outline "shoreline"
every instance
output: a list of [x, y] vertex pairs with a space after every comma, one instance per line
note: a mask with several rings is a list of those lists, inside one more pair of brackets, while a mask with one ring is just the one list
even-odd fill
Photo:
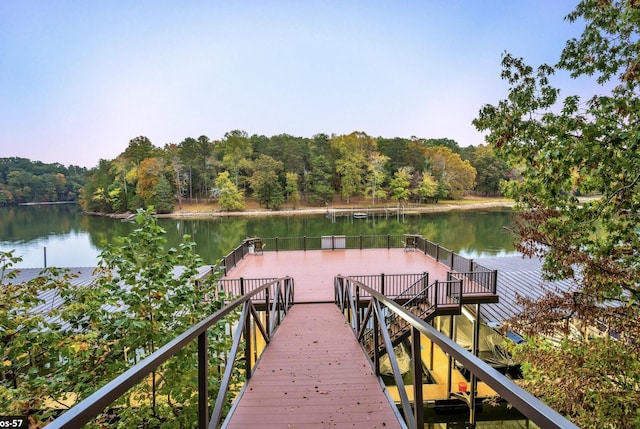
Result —
[[[278, 210], [256, 209], [248, 209], [243, 211], [199, 210], [182, 209], [166, 214], [156, 214], [157, 218], [190, 219], [200, 219], [234, 217], [261, 217], [284, 216], [297, 216], [331, 214], [332, 213], [339, 214], [360, 212], [369, 213], [383, 213], [387, 212], [395, 214], [398, 209], [403, 210], [405, 215], [410, 215], [426, 213], [437, 213], [458, 210], [477, 210], [499, 208], [511, 208], [515, 205], [514, 200], [489, 198], [484, 202], [480, 197], [472, 200], [453, 200], [421, 206], [405, 206], [404, 209], [396, 206], [381, 206], [377, 207], [365, 206], [356, 206], [350, 207], [338, 206], [293, 208], [286, 208]], [[121, 213], [82, 212], [92, 216], [101, 216], [124, 220], [135, 217], [135, 213], [127, 212]]]
[[[230, 212], [213, 210], [209, 211], [201, 211], [177, 210], [172, 213], [157, 215], [158, 218], [175, 218], [179, 219], [190, 218], [245, 217], [249, 216], [253, 217], [261, 216], [265, 217], [276, 216], [296, 216], [313, 215], [334, 213], [363, 212], [373, 212], [378, 213], [387, 211], [395, 213], [399, 207], [333, 207], [332, 206], [319, 208], [306, 208], [274, 210], [250, 210]], [[414, 214], [446, 212], [456, 210], [473, 210], [493, 208], [510, 208], [514, 206], [514, 202], [511, 200], [499, 200], [467, 202], [463, 200], [444, 203], [437, 203], [426, 206], [416, 206], [404, 207], [404, 214], [409, 215]], [[117, 216], [124, 218], [131, 214], [123, 214]]]

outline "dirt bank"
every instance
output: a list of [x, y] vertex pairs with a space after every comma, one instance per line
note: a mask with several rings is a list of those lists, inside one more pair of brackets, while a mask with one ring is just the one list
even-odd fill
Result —
[[[245, 211], [229, 212], [223, 211], [212, 205], [186, 205], [170, 214], [159, 215], [158, 217], [169, 218], [199, 218], [222, 217], [261, 216], [291, 216], [321, 214], [333, 212], [343, 212], [392, 211], [398, 210], [397, 206], [389, 205], [370, 206], [369, 205], [330, 205], [323, 207], [284, 208], [279, 210], [268, 210], [257, 208], [249, 208]], [[438, 203], [421, 205], [409, 205], [404, 207], [405, 214], [420, 213], [443, 212], [454, 210], [479, 210], [488, 208], [513, 207], [513, 200], [490, 198], [485, 199], [479, 198], [450, 201], [443, 201]]]

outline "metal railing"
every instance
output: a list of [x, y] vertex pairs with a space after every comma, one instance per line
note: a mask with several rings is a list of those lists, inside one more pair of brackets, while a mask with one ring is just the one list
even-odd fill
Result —
[[402, 299], [403, 295], [407, 299], [414, 296], [428, 285], [428, 272], [420, 274], [392, 274], [366, 275], [350, 275], [349, 277], [358, 280], [379, 292], [394, 299]]
[[[553, 428], [577, 429], [577, 426], [505, 376], [415, 315], [384, 295], [356, 280], [343, 277], [335, 283], [337, 303], [346, 316], [357, 336], [361, 338], [360, 331], [368, 324], [373, 325], [373, 331], [380, 333], [374, 336], [375, 350], [379, 349], [380, 336], [387, 351], [400, 398], [401, 408], [406, 425], [411, 429], [424, 428], [424, 419], [422, 377], [413, 376], [413, 402], [409, 399], [392, 343], [392, 338], [385, 315], [394, 314], [411, 326], [411, 358], [413, 374], [420, 374], [422, 370], [421, 349], [421, 336], [425, 336], [447, 354], [488, 385], [503, 399], [507, 401], [520, 412], [540, 427]], [[367, 312], [368, 321], [359, 320], [359, 309], [361, 304], [357, 300], [362, 292], [369, 295]], [[375, 352], [372, 359], [375, 372], [380, 377], [380, 356]], [[475, 404], [475, 390], [471, 389], [469, 404]]]
[[[79, 428], [100, 414], [107, 407], [168, 360], [197, 339], [198, 351], [198, 429], [217, 428], [221, 420], [223, 409], [232, 379], [233, 368], [241, 345], [241, 338], [244, 338], [244, 360], [245, 374], [247, 381], [252, 375], [251, 359], [257, 354], [256, 345], [252, 343], [252, 328], [260, 332], [266, 344], [270, 342], [272, 336], [282, 320], [293, 304], [293, 278], [285, 277], [267, 283], [236, 299], [174, 339], [111, 381], [84, 400], [75, 405], [46, 426], [49, 429], [68, 428]], [[209, 380], [208, 349], [208, 329], [219, 323], [224, 323], [225, 317], [238, 310], [241, 312], [233, 338], [224, 372], [211, 416], [209, 412], [208, 384]], [[262, 295], [267, 309], [265, 315], [266, 323], [263, 324], [254, 305], [256, 297]]]
[[[399, 296], [390, 298], [407, 310], [423, 320], [428, 321], [441, 314], [460, 314], [462, 310], [462, 280], [453, 279], [448, 281], [436, 281], [429, 286], [426, 280], [422, 289], [416, 292], [414, 287], [409, 287], [404, 295], [407, 299], [403, 299]], [[370, 305], [365, 311], [361, 305], [365, 303], [360, 301], [365, 297], [370, 298], [366, 291], [355, 288], [355, 299], [359, 304], [354, 320], [349, 319], [353, 327], [357, 327], [356, 336], [370, 354], [376, 353], [380, 355], [386, 352], [385, 344], [379, 344], [378, 348], [374, 348], [374, 331], [369, 323], [370, 317]], [[392, 313], [385, 315], [386, 324], [389, 328], [393, 347], [410, 334], [410, 325], [396, 314]], [[340, 282], [353, 280], [371, 287], [366, 281], [371, 279], [366, 276], [354, 277], [336, 276], [335, 281], [336, 302], [344, 311], [344, 303], [348, 301], [349, 297], [339, 297], [339, 293], [349, 290], [338, 284]], [[423, 280], [429, 279], [426, 275]], [[416, 286], [423, 282], [417, 282]], [[379, 292], [377, 288], [372, 288]]]
[[[473, 261], [416, 234], [404, 234], [402, 235], [365, 235], [353, 236], [337, 235], [313, 237], [260, 238], [264, 251], [328, 250], [349, 249], [379, 249], [406, 248], [417, 249], [461, 275], [455, 279], [465, 279], [468, 290], [477, 293], [487, 293], [496, 294], [497, 286], [497, 271], [485, 267]], [[248, 253], [249, 241], [246, 240], [223, 259], [225, 273], [233, 267], [243, 257]], [[392, 296], [394, 292], [389, 289], [385, 294]]]
[[[275, 278], [234, 278], [236, 279], [227, 278], [218, 280], [218, 291], [228, 296], [240, 296], [252, 292], [266, 283], [276, 280]], [[265, 300], [265, 290], [253, 298], [256, 300]]]

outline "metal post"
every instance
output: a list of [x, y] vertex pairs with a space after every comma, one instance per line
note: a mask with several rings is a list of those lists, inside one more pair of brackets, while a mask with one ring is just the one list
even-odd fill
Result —
[[43, 250], [44, 252], [44, 268], [47, 268], [47, 258], [46, 245]]
[[[452, 376], [453, 358], [449, 353], [448, 358], [449, 363], [448, 367], [447, 386], [447, 390], [449, 396], [452, 391]], [[454, 316], [450, 314], [449, 335], [450, 339], [454, 340], [454, 331], [453, 331], [455, 327], [454, 322]]]
[[380, 367], [379, 344], [379, 324], [377, 315], [374, 311], [373, 314], [373, 360], [375, 372], [376, 376], [380, 376]]
[[422, 388], [422, 368], [421, 345], [421, 336], [420, 331], [414, 327], [412, 329], [412, 360], [413, 364], [414, 394], [414, 417], [416, 428], [424, 428], [424, 423], [423, 395]]
[[[251, 377], [252, 373], [251, 372], [251, 350], [252, 346], [251, 341], [251, 312], [248, 310], [244, 324], [245, 351], [245, 362], [246, 380], [248, 381]], [[249, 301], [245, 303], [246, 306], [250, 306], [251, 302]]]
[[307, 237], [305, 236], [303, 236], [303, 248], [305, 252], [307, 249], [307, 245], [306, 243], [307, 239], [306, 241]]
[[[270, 316], [270, 289], [268, 286], [265, 291], [265, 303], [266, 329], [269, 336], [270, 338], [272, 331], [271, 333]], [[273, 298], [277, 300], [277, 296]]]
[[361, 320], [359, 308], [360, 306], [360, 288], [356, 286], [355, 291], [355, 320], [356, 332], [359, 332]]
[[380, 293], [384, 295], [385, 295], [385, 275], [383, 272], [381, 275], [381, 289]]
[[198, 336], [198, 429], [206, 429], [208, 426], [209, 417], [208, 408], [208, 339], [207, 332], [206, 330]]
[[[470, 415], [469, 420], [470, 424], [475, 425], [476, 419], [476, 406], [477, 384], [477, 376], [473, 373], [471, 373], [471, 380], [470, 403], [469, 402], [470, 410]], [[479, 345], [480, 323], [480, 304], [476, 304], [476, 315], [475, 319], [473, 323], [473, 336], [472, 343], [474, 357], [479, 355]]]

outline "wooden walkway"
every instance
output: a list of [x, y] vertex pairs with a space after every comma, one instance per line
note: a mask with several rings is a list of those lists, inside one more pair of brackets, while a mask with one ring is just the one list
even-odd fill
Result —
[[401, 428], [397, 416], [381, 387], [366, 357], [340, 311], [334, 304], [296, 304], [285, 318], [270, 344], [265, 350], [254, 375], [250, 380], [228, 423], [227, 428], [374, 428]]

